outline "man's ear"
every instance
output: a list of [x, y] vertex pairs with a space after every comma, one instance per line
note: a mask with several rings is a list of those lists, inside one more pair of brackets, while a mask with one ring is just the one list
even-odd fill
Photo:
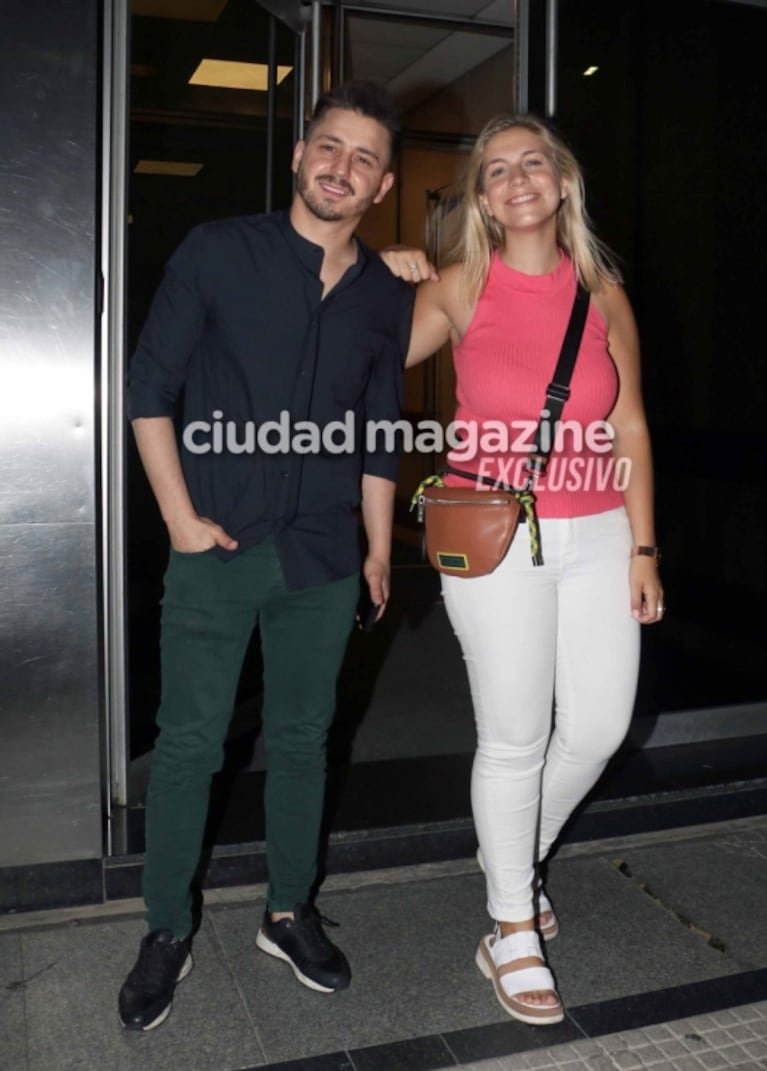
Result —
[[291, 169], [294, 174], [297, 173], [305, 148], [306, 144], [304, 140], [300, 140], [295, 144], [291, 165]]
[[373, 204], [377, 204], [381, 202], [394, 184], [395, 176], [393, 172], [386, 172], [383, 177], [377, 193], [373, 200]]

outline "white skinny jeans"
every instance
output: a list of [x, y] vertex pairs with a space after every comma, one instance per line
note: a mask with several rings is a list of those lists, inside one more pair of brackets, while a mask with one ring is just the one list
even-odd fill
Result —
[[593, 786], [625, 736], [633, 710], [639, 665], [640, 625], [631, 615], [628, 575], [632, 537], [624, 508], [584, 517], [540, 520], [544, 566], [532, 566], [527, 526], [521, 524], [505, 559], [491, 575], [473, 579], [442, 576], [443, 599], [467, 666], [477, 728], [477, 748], [473, 766], [471, 791], [474, 820], [486, 870], [489, 916], [498, 921], [519, 922], [534, 917], [535, 874], [573, 810]]

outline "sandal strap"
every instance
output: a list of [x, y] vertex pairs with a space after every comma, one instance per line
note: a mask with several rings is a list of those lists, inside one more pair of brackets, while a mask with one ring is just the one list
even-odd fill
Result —
[[551, 972], [546, 966], [537, 966], [514, 969], [513, 964], [507, 964], [497, 970], [497, 975], [506, 993], [510, 996], [526, 992], [556, 992], [554, 980]]
[[532, 957], [543, 959], [539, 935], [535, 930], [524, 930], [515, 932], [504, 937], [496, 936], [492, 946], [492, 956], [497, 968], [500, 969], [516, 960]]
[[542, 887], [537, 890], [538, 912], [539, 915], [546, 913], [553, 913], [553, 906], [551, 903]]

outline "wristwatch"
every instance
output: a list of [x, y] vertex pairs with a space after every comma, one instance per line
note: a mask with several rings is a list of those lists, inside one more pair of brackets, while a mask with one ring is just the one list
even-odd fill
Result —
[[631, 547], [631, 557], [640, 556], [646, 556], [654, 558], [659, 565], [661, 558], [661, 552], [659, 546], [651, 546], [640, 545]]

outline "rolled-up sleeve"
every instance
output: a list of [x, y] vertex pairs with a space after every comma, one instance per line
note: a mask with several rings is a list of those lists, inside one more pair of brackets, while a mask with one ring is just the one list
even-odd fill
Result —
[[204, 296], [200, 282], [201, 250], [201, 228], [196, 228], [180, 245], [167, 264], [163, 279], [154, 299], [128, 370], [127, 383], [127, 410], [129, 418], [174, 416], [177, 399], [186, 381], [188, 367], [202, 335], [205, 319]]

